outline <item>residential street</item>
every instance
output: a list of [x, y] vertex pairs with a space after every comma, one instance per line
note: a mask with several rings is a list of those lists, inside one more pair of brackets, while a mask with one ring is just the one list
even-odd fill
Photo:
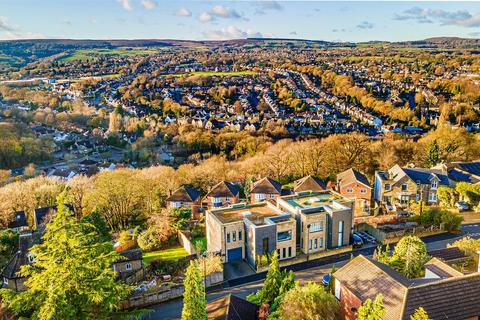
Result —
[[[457, 236], [452, 234], [435, 236], [425, 239], [428, 251], [444, 248], [449, 244], [462, 237], [468, 235], [475, 238], [480, 238], [480, 224], [473, 223], [471, 224], [466, 224], [462, 226], [462, 233]], [[176, 299], [171, 301], [160, 304], [150, 307], [154, 311], [150, 317], [146, 319], [179, 319], [181, 314], [182, 304], [182, 299]], [[207, 294], [207, 302], [214, 300], [230, 293], [238, 296], [244, 298], [249, 294], [256, 291], [262, 287], [264, 281], [262, 280], [256, 282], [248, 283], [234, 287], [225, 289]], [[312, 281], [319, 282], [324, 274], [331, 270], [333, 264], [328, 264], [317, 267], [310, 268], [295, 272], [295, 279], [301, 283]], [[346, 263], [346, 259], [344, 261], [336, 263], [336, 267], [339, 267]]]

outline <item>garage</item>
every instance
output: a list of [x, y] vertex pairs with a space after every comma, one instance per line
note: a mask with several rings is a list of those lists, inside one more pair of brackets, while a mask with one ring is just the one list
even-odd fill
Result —
[[228, 262], [239, 260], [242, 260], [242, 249], [240, 246], [239, 248], [229, 249], [227, 252], [227, 256]]

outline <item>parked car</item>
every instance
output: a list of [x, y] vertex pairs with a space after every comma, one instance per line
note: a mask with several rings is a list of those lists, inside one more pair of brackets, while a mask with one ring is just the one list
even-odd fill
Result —
[[456, 203], [456, 207], [460, 210], [458, 211], [465, 211], [470, 209], [470, 208], [469, 204], [463, 201], [459, 201]]
[[358, 231], [355, 233], [365, 241], [371, 243], [376, 243], [376, 239], [372, 236], [366, 232], [362, 231]]
[[359, 248], [363, 246], [364, 242], [361, 237], [357, 235], [354, 233], [352, 237], [353, 241], [353, 247], [355, 248]]

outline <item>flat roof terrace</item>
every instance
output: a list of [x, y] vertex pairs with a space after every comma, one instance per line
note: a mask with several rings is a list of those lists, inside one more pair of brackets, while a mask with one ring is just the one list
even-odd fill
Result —
[[311, 193], [303, 195], [301, 194], [285, 200], [291, 205], [303, 209], [305, 209], [324, 206], [332, 204], [333, 201], [341, 201], [342, 197], [336, 195], [329, 192], [324, 193]]
[[260, 204], [248, 206], [241, 206], [236, 205], [231, 207], [221, 209], [211, 210], [210, 213], [214, 215], [220, 222], [225, 223], [229, 223], [241, 221], [245, 218], [252, 222], [253, 224], [257, 225], [261, 225], [265, 224], [265, 219], [272, 217], [281, 216], [283, 213], [269, 206], [265, 203]]

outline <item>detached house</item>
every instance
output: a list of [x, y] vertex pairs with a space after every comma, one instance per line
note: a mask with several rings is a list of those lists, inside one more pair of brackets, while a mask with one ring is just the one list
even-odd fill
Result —
[[186, 186], [182, 186], [176, 190], [166, 199], [168, 208], [187, 208], [192, 210], [192, 218], [199, 218], [199, 215], [201, 207], [201, 193], [196, 189], [192, 187]]
[[439, 186], [450, 186], [450, 181], [446, 173], [439, 170], [419, 168], [403, 168], [396, 165], [387, 171], [378, 171], [375, 173], [374, 192], [374, 199], [384, 206], [390, 211], [395, 211], [397, 207], [406, 207], [412, 202], [418, 202], [422, 201], [427, 203], [436, 204], [438, 200], [437, 195], [437, 190]]
[[255, 182], [250, 193], [250, 203], [257, 203], [266, 200], [275, 199], [282, 195], [282, 185], [278, 182], [268, 177], [267, 177]]
[[308, 191], [318, 192], [326, 190], [326, 187], [322, 180], [319, 179], [319, 178], [308, 175], [308, 176], [302, 178], [295, 181], [294, 184], [294, 192], [297, 193], [301, 192]]
[[226, 206], [240, 202], [239, 201], [239, 194], [240, 190], [238, 186], [230, 182], [224, 180], [215, 185], [211, 189], [204, 198], [204, 202], [206, 202], [206, 206], [210, 209], [215, 208]]
[[440, 164], [433, 168], [434, 169], [442, 170], [444, 172], [448, 174], [448, 176], [452, 183], [465, 182], [473, 184], [480, 184], [480, 159], [472, 162], [454, 162], [448, 165], [444, 164]]
[[297, 246], [305, 253], [311, 253], [323, 251], [327, 249], [340, 247], [349, 245], [353, 218], [352, 213], [353, 202], [337, 193], [329, 190], [321, 192], [313, 192], [309, 191], [283, 197], [277, 199], [277, 207], [281, 210], [290, 214], [296, 221]]
[[252, 267], [256, 267], [258, 257], [266, 254], [270, 254], [276, 250], [280, 260], [296, 257], [296, 222], [289, 214], [281, 211], [269, 202], [260, 203], [251, 205], [243, 204], [235, 204], [229, 207], [209, 210], [206, 212], [207, 240], [207, 248], [209, 252], [216, 252], [221, 254], [224, 262], [230, 262], [240, 260], [246, 260]]
[[430, 319], [445, 319], [456, 320], [479, 319], [480, 313], [480, 305], [477, 301], [480, 297], [480, 273], [465, 275], [435, 257], [425, 264], [425, 277], [416, 279], [407, 279], [383, 263], [374, 260], [360, 255], [349, 262], [334, 273], [334, 289], [335, 297], [339, 300], [346, 320], [352, 320], [356, 318], [355, 314], [360, 306], [368, 299], [374, 300], [378, 294], [382, 294], [384, 298], [383, 303], [385, 310], [384, 320], [409, 320], [416, 310], [421, 307], [426, 311]]
[[355, 216], [359, 216], [366, 215], [370, 214], [371, 201], [372, 197], [372, 188], [368, 180], [364, 174], [352, 168], [337, 175], [337, 179], [336, 190], [341, 194], [347, 198], [355, 201], [355, 207], [354, 212]]

